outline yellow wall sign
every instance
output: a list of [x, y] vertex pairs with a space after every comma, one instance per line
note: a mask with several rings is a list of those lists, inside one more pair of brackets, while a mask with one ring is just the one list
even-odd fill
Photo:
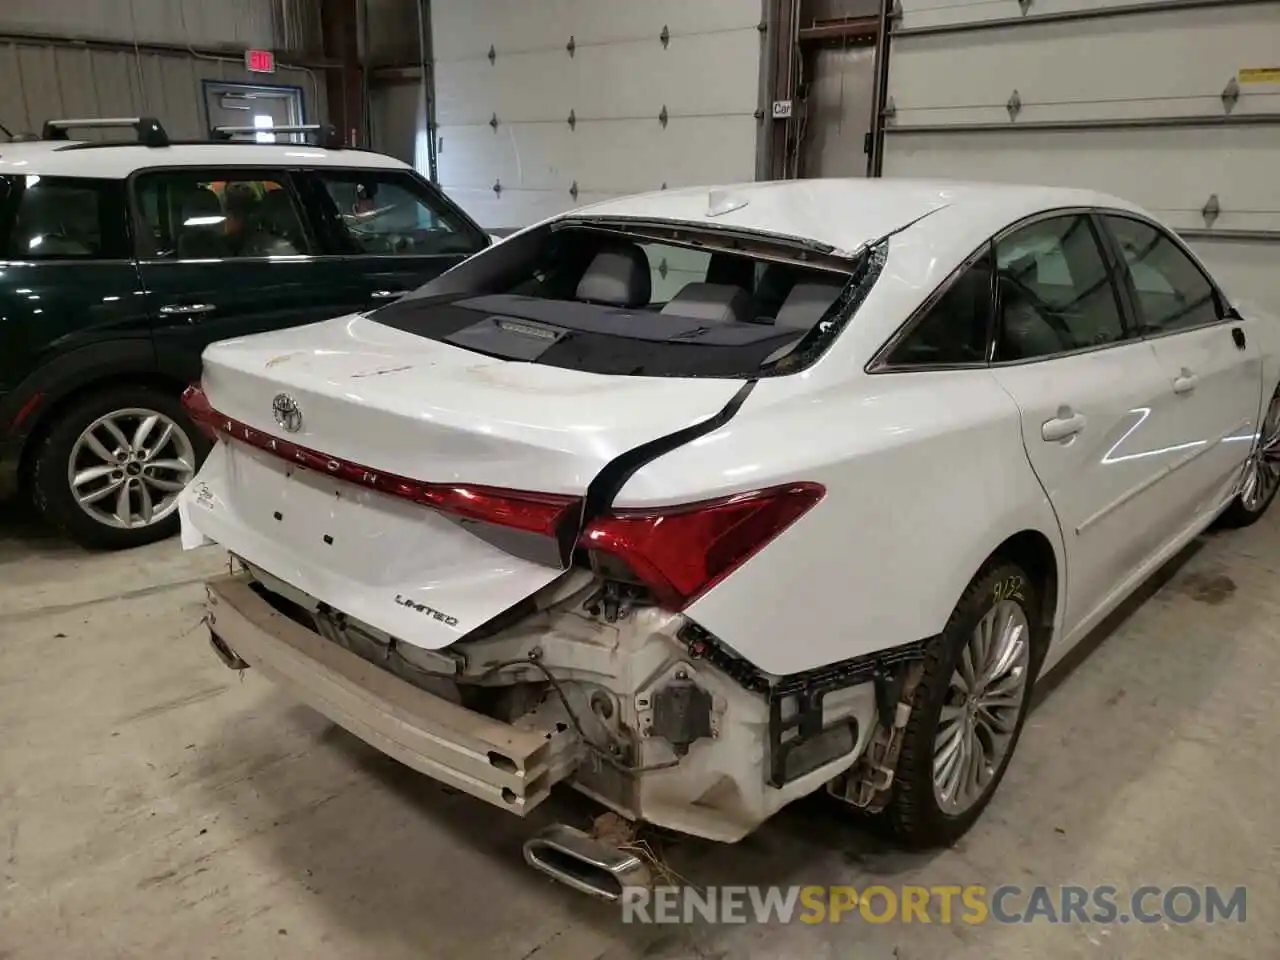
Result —
[[1275, 67], [1253, 68], [1241, 68], [1238, 73], [1238, 80], [1241, 84], [1258, 83], [1280, 83], [1280, 66]]

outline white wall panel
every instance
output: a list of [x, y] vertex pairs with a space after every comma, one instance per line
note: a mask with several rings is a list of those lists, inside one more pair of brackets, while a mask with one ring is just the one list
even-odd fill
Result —
[[[1280, 308], [1280, 243], [1267, 239], [1268, 231], [1280, 239], [1280, 114], [1280, 82], [1260, 81], [1250, 70], [1280, 66], [1280, 1], [1036, 23], [1037, 16], [1125, 6], [1101, 0], [1034, 0], [1023, 18], [1016, 2], [903, 0], [903, 17], [890, 42], [888, 94], [893, 108], [886, 132], [883, 171], [886, 176], [925, 176], [1090, 187], [1131, 199], [1182, 231], [1221, 230], [1220, 238], [1192, 242], [1240, 294]], [[989, 24], [979, 29], [931, 33], [929, 29], [979, 21]], [[1202, 212], [1210, 196], [1216, 196], [1221, 213], [1207, 218]], [[1006, 105], [1015, 89], [1022, 104], [1012, 119]], [[1222, 92], [1235, 80], [1237, 102], [1224, 104]], [[1262, 232], [1250, 240], [1230, 239], [1229, 231]], [[1179, 124], [1179, 119], [1218, 117], [1213, 123]], [[1067, 123], [1069, 129], [1035, 129], [1038, 123]], [[911, 127], [943, 128], [946, 132], [910, 132]]]
[[[571, 59], [564, 50], [503, 54], [491, 65], [486, 58], [437, 65], [437, 122], [443, 125], [487, 124], [495, 112], [500, 120], [565, 122], [572, 108], [579, 121], [601, 119], [651, 119], [656, 123], [663, 104], [674, 115], [754, 113], [758, 105], [758, 31], [751, 29], [675, 38], [665, 52], [653, 37], [579, 49]], [[695, 75], [698, 79], [696, 90], [689, 89]], [[741, 56], [745, 49], [754, 56]]]
[[[1016, 88], [1022, 104], [1017, 120], [1027, 121], [1222, 114], [1221, 92], [1241, 68], [1280, 66], [1280, 6], [1259, 6], [1150, 14], [1094, 21], [999, 28], [978, 32], [902, 38], [891, 53], [889, 92], [896, 108], [895, 125], [1009, 121], [1006, 103]], [[1242, 113], [1280, 110], [1280, 85], [1247, 89], [1235, 109]]]
[[1229, 296], [1256, 302], [1275, 313], [1280, 312], [1280, 303], [1274, 295], [1280, 283], [1274, 280], [1268, 285], [1268, 278], [1274, 278], [1280, 267], [1280, 258], [1274, 245], [1257, 243], [1240, 243], [1215, 240], [1193, 241], [1190, 245], [1226, 290]]
[[1067, 13], [1083, 10], [1117, 10], [1133, 6], [1136, 0], [1032, 0], [1024, 14], [1017, 0], [899, 0], [903, 8], [899, 26], [903, 29], [912, 29], [1003, 20], [1016, 20]]
[[937, 177], [1091, 188], [1118, 195], [1145, 207], [1177, 229], [1205, 227], [1201, 211], [1211, 195], [1217, 194], [1222, 211], [1215, 225], [1222, 229], [1280, 229], [1280, 127], [1244, 127], [1220, 129], [1200, 128], [1108, 131], [942, 134], [918, 134], [890, 140], [885, 172], [892, 176]]
[[487, 125], [450, 128], [440, 136], [438, 158], [441, 182], [450, 188], [490, 188], [499, 181], [505, 190], [516, 188], [566, 193], [576, 180], [580, 190], [616, 194], [635, 193], [667, 186], [752, 180], [757, 125], [753, 117], [723, 117], [671, 118], [665, 131], [656, 120], [581, 123], [571, 135], [565, 123], [526, 123], [500, 124], [496, 132]]
[[[761, 45], [759, 0], [703, 0], [697, 4], [664, 0], [641, 4], [620, 0], [435, 0], [432, 10], [439, 182], [487, 227], [517, 227], [598, 198], [670, 186], [749, 180], [754, 177]], [[659, 38], [665, 26], [670, 39], [665, 47]], [[576, 202], [569, 191], [576, 181], [579, 192]], [[666, 127], [658, 119], [665, 106]], [[565, 48], [572, 36], [573, 55]]]
[[580, 50], [587, 45], [647, 39], [656, 45], [663, 26], [667, 26], [673, 36], [720, 32], [757, 26], [761, 18], [762, 4], [733, 0], [531, 0], [433, 0], [432, 17], [438, 63], [485, 58], [491, 45], [500, 53], [549, 49], [563, 52], [571, 35]]

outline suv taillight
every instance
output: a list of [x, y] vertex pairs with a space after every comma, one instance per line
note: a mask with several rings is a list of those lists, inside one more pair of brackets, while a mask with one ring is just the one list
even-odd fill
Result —
[[826, 491], [820, 484], [801, 482], [699, 503], [646, 510], [615, 510], [590, 522], [579, 539], [579, 546], [587, 551], [597, 569], [608, 569], [620, 561], [640, 583], [646, 586], [659, 604], [673, 611], [683, 610], [771, 541], [820, 501]]

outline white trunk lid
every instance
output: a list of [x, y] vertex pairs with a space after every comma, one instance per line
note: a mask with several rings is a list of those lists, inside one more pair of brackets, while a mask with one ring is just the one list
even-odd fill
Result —
[[[612, 377], [492, 358], [397, 330], [357, 316], [215, 345], [206, 350], [203, 387], [214, 410], [258, 433], [379, 472], [436, 484], [478, 486], [581, 497], [605, 464], [628, 450], [716, 415], [741, 387], [741, 381]], [[185, 543], [208, 538], [329, 605], [418, 646], [437, 649], [454, 642], [554, 580], [562, 572], [551, 557], [538, 563], [494, 544], [503, 542], [430, 507], [299, 466], [295, 459], [233, 440], [220, 443], [181, 500]], [[272, 404], [283, 393], [301, 415], [293, 433], [279, 425]]]

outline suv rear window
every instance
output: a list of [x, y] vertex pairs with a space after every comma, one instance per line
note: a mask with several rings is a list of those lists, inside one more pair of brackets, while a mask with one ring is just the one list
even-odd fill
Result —
[[121, 184], [115, 181], [82, 178], [48, 177], [33, 175], [0, 179], [0, 258], [26, 261], [119, 258], [129, 256], [125, 241], [124, 212]]
[[573, 225], [553, 224], [513, 237], [432, 281], [410, 296], [373, 313], [373, 320], [490, 356], [599, 373], [628, 375], [753, 377], [790, 355], [825, 318], [841, 313], [846, 288], [865, 265], [784, 241], [701, 232], [678, 225], [661, 228], [597, 228], [580, 221]]

